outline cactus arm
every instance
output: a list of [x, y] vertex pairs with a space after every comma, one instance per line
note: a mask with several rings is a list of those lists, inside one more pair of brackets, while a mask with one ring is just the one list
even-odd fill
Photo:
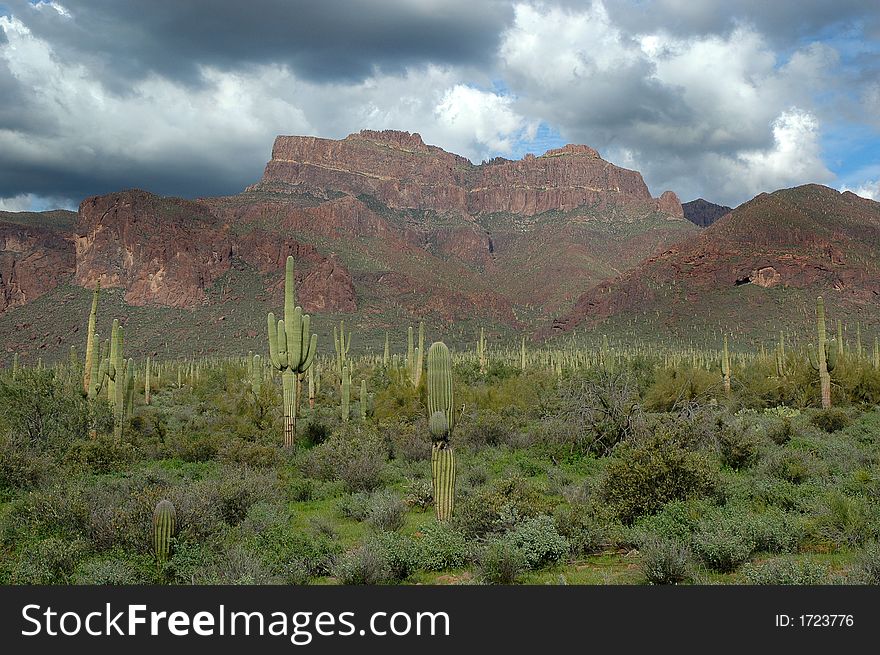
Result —
[[278, 370], [282, 369], [278, 355], [278, 336], [277, 327], [274, 314], [270, 312], [267, 317], [267, 322], [269, 345], [270, 358], [272, 365]]

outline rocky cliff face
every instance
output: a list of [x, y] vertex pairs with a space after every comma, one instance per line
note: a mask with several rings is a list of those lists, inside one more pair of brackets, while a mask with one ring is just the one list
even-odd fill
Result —
[[75, 268], [75, 253], [73, 243], [62, 233], [50, 228], [0, 221], [0, 312], [35, 299], [68, 280]]
[[707, 227], [731, 211], [730, 207], [709, 202], [701, 198], [682, 204], [684, 216], [688, 220], [701, 227]]
[[464, 158], [425, 144], [419, 135], [396, 131], [364, 131], [340, 140], [293, 136], [278, 136], [262, 180], [250, 190], [284, 190], [309, 193], [323, 198], [332, 190], [355, 196], [366, 194], [395, 209], [427, 209], [464, 214], [486, 214], [506, 212], [530, 216], [548, 211], [566, 211], [585, 206], [600, 208], [618, 205], [646, 205], [675, 217], [684, 217], [676, 194], [666, 193], [659, 199], [652, 198], [640, 174], [614, 165], [602, 159], [594, 149], [581, 145], [570, 145], [549, 151], [540, 157], [528, 155], [518, 162], [499, 158], [475, 166]]

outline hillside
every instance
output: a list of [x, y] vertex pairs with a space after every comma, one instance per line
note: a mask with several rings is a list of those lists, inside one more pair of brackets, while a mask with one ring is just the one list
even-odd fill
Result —
[[707, 227], [731, 211], [730, 207], [713, 203], [700, 198], [689, 202], [682, 203], [683, 212], [685, 218], [700, 227]]
[[610, 279], [583, 294], [572, 309], [541, 333], [546, 336], [575, 330], [626, 324], [672, 337], [686, 336], [700, 330], [741, 332], [749, 336], [765, 336], [783, 328], [799, 331], [810, 325], [816, 295], [824, 295], [833, 317], [868, 326], [880, 326], [880, 203], [818, 185], [807, 185], [756, 196], [696, 235], [644, 261], [617, 279]]
[[[88, 295], [75, 289], [91, 289], [99, 280], [103, 289], [120, 291], [117, 315], [149, 320], [150, 311], [170, 326], [194, 313], [211, 327], [202, 344], [183, 333], [167, 347], [160, 334], [142, 344], [146, 350], [168, 348], [170, 353], [213, 352], [220, 347], [210, 342], [252, 337], [257, 348], [265, 313], [279, 305], [282, 264], [289, 253], [296, 257], [299, 300], [319, 323], [342, 316], [372, 336], [423, 319], [441, 329], [472, 333], [479, 324], [501, 331], [532, 328], [570, 308], [580, 293], [698, 230], [684, 219], [680, 202], [672, 191], [653, 198], [639, 173], [612, 165], [587, 146], [571, 145], [517, 161], [498, 158], [478, 165], [423, 142], [417, 133], [364, 131], [341, 140], [278, 136], [262, 179], [238, 195], [194, 200], [162, 197], [135, 189], [84, 199], [74, 220], [69, 213], [44, 218], [20, 215], [1, 224], [0, 260], [5, 302], [0, 308], [0, 330], [10, 335], [6, 349], [57, 354], [72, 340], [70, 327], [83, 321]], [[22, 326], [40, 325], [34, 304], [38, 301], [58, 317], [36, 332]], [[251, 316], [232, 322], [246, 306]]]

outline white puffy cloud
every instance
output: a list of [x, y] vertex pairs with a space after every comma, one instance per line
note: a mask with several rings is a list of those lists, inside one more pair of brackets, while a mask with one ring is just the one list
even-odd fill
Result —
[[880, 179], [868, 180], [854, 188], [850, 188], [844, 184], [840, 189], [842, 191], [850, 191], [857, 195], [871, 200], [880, 201]]

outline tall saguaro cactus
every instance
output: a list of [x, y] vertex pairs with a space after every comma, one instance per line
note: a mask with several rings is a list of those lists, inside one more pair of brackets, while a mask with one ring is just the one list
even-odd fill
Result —
[[337, 371], [340, 375], [343, 369], [347, 364], [347, 358], [351, 343], [351, 332], [346, 338], [344, 320], [340, 320], [339, 331], [334, 325], [334, 346], [336, 354], [337, 366]]
[[830, 374], [836, 366], [839, 352], [833, 339], [829, 342], [826, 337], [825, 308], [823, 299], [820, 295], [817, 299], [817, 323], [818, 343], [815, 349], [812, 344], [808, 344], [810, 364], [819, 373], [821, 393], [821, 400], [823, 409], [831, 408], [831, 393]]
[[307, 370], [312, 364], [317, 348], [317, 334], [309, 336], [310, 316], [303, 313], [301, 307], [295, 305], [294, 268], [293, 256], [287, 256], [285, 272], [284, 308], [284, 319], [276, 321], [273, 313], [268, 314], [267, 319], [270, 359], [273, 366], [282, 373], [282, 388], [284, 419], [284, 446], [291, 446], [295, 438], [296, 414], [297, 376]]
[[429, 429], [432, 439], [432, 476], [435, 510], [437, 521], [447, 521], [452, 517], [454, 506], [456, 469], [453, 449], [449, 441], [456, 422], [453, 391], [452, 368], [452, 358], [446, 345], [442, 342], [434, 342], [429, 350], [427, 380]]
[[341, 406], [342, 418], [344, 422], [348, 422], [350, 417], [351, 378], [351, 374], [347, 366], [343, 368], [341, 383]]
[[91, 389], [91, 383], [92, 363], [95, 356], [94, 350], [96, 339], [96, 325], [100, 286], [100, 280], [96, 285], [93, 295], [91, 308], [88, 321], [86, 351], [84, 363], [83, 386], [84, 392], [88, 395]]

